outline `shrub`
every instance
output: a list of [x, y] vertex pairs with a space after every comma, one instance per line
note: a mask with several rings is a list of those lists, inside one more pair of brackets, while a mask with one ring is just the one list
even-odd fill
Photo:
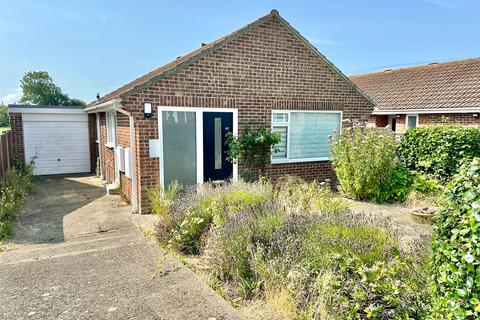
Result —
[[31, 165], [22, 167], [22, 170], [17, 170], [13, 169], [8, 171], [0, 188], [0, 240], [1, 240], [9, 236], [11, 232], [10, 224], [11, 220], [14, 216], [25, 197], [28, 190], [29, 190], [31, 183], [31, 179], [33, 168]]
[[333, 137], [330, 150], [332, 165], [335, 171], [342, 190], [347, 196], [356, 200], [370, 200], [376, 202], [382, 202], [403, 201], [408, 194], [411, 181], [410, 173], [398, 160], [395, 153], [397, 145], [394, 134], [389, 129], [381, 128], [366, 128], [356, 124], [347, 124], [340, 133]]
[[[280, 134], [263, 128], [252, 130], [250, 128], [246, 128], [240, 137], [236, 137], [231, 133], [227, 134], [226, 144], [228, 148], [228, 158], [232, 161], [240, 161], [244, 168], [244, 169], [240, 176], [246, 181], [253, 181], [264, 175], [266, 166], [270, 161], [270, 157], [273, 146], [280, 142]], [[276, 152], [275, 148], [273, 151]]]
[[298, 313], [309, 319], [358, 319], [376, 315], [378, 319], [421, 318], [428, 313], [428, 280], [422, 268], [415, 268], [412, 261], [399, 255], [397, 235], [388, 221], [378, 216], [367, 218], [359, 213], [325, 214], [285, 214], [275, 207], [253, 208], [241, 215], [229, 216], [223, 225], [212, 229], [205, 250], [205, 260], [212, 276], [237, 287], [240, 295], [247, 298], [263, 292], [266, 296], [281, 292], [289, 295]]
[[480, 156], [480, 129], [451, 125], [446, 126], [433, 126], [410, 129], [402, 136], [401, 142], [398, 148], [398, 153], [401, 159], [409, 169], [420, 171], [434, 176], [439, 179], [446, 180], [458, 171], [459, 166], [463, 163]]
[[417, 172], [413, 172], [413, 181], [410, 192], [405, 200], [405, 203], [410, 206], [427, 207], [431, 206], [440, 207], [443, 205], [444, 201], [443, 192], [444, 194], [444, 189], [443, 185], [440, 180], [435, 179], [428, 175], [423, 173]]
[[449, 185], [446, 193], [448, 202], [447, 206], [441, 211], [435, 220], [434, 233], [432, 266], [433, 272], [433, 281], [435, 286], [434, 315], [439, 319], [478, 319], [480, 315], [480, 189], [480, 158], [475, 158], [472, 162], [461, 167], [460, 171]]
[[279, 179], [276, 184], [278, 202], [290, 213], [315, 212], [325, 212], [335, 214], [348, 210], [347, 202], [341, 198], [334, 195], [330, 187], [327, 183], [307, 182], [298, 177], [292, 176], [286, 176]]
[[249, 297], [258, 291], [260, 286], [256, 280], [255, 271], [252, 264], [252, 256], [255, 244], [269, 243], [272, 236], [276, 229], [281, 226], [285, 218], [285, 213], [272, 204], [264, 204], [251, 207], [237, 215], [229, 215], [223, 224], [212, 229], [205, 248], [205, 259], [211, 275], [223, 281], [232, 281], [240, 290], [239, 294], [243, 297]]
[[[257, 182], [253, 183], [237, 182], [220, 185], [206, 184], [199, 193], [196, 188], [188, 189], [169, 204], [170, 225], [157, 225], [157, 236], [170, 246], [185, 253], [203, 253], [197, 265], [208, 273], [211, 283], [229, 299], [281, 297], [278, 308], [289, 314], [288, 319], [294, 314], [302, 319], [354, 319], [373, 318], [384, 319], [425, 318], [428, 313], [429, 291], [425, 270], [399, 249], [399, 235], [388, 219], [383, 216], [352, 212], [335, 196], [328, 187], [306, 182], [294, 177], [285, 177], [274, 187], [267, 183]], [[414, 251], [418, 260], [423, 262], [422, 248]]]
[[415, 267], [415, 263], [408, 256], [400, 255], [398, 248], [398, 236], [388, 221], [378, 216], [366, 217], [358, 212], [338, 215], [291, 215], [273, 234], [270, 242], [265, 245], [257, 245], [253, 259], [258, 282], [262, 284], [266, 290], [289, 292], [297, 304], [297, 309], [306, 319], [359, 319], [372, 318], [381, 319], [424, 318], [428, 313], [429, 296], [425, 269], [421, 266]]
[[147, 191], [149, 199], [151, 203], [153, 213], [159, 215], [165, 224], [170, 225], [171, 221], [168, 210], [170, 202], [177, 198], [183, 187], [181, 184], [175, 181], [168, 186], [166, 190], [159, 185]]
[[334, 319], [424, 319], [430, 314], [428, 286], [428, 277], [422, 265], [418, 266], [411, 260], [407, 258], [394, 257], [387, 260], [381, 260], [369, 265], [354, 256], [337, 257], [337, 262], [335, 266], [317, 278], [319, 298], [313, 309], [319, 314]]
[[170, 202], [168, 213], [170, 219], [168, 224], [161, 221], [156, 226], [157, 233], [156, 234], [158, 239], [163, 242], [168, 242], [168, 245], [186, 253], [198, 254], [202, 245], [202, 237], [209, 229], [211, 225], [220, 226], [228, 215], [235, 215], [246, 210], [250, 207], [265, 203], [271, 202], [272, 198], [271, 187], [267, 184], [258, 182], [254, 183], [236, 182], [232, 182], [222, 186], [218, 186], [211, 184], [205, 184], [199, 193], [195, 186], [180, 194], [180, 196]]

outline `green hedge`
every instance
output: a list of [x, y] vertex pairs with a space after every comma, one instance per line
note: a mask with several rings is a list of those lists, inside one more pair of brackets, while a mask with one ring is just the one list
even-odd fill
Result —
[[435, 312], [434, 319], [480, 319], [480, 158], [475, 158], [471, 163], [462, 167], [459, 173], [448, 186], [447, 195], [449, 203], [439, 214], [435, 222], [434, 233], [432, 267], [435, 290], [434, 308]]
[[440, 179], [446, 180], [456, 173], [461, 164], [470, 160], [474, 157], [480, 156], [480, 129], [449, 125], [447, 126], [433, 126], [410, 129], [403, 135], [398, 150], [399, 157], [409, 169], [420, 171], [434, 176]]

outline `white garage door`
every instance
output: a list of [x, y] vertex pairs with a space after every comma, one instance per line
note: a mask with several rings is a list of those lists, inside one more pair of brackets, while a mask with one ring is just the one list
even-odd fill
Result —
[[22, 113], [23, 123], [25, 154], [25, 159], [29, 161], [34, 158], [36, 175], [60, 174], [90, 172], [90, 166], [89, 141], [88, 128], [88, 119], [86, 114], [80, 113], [65, 113], [67, 114], [55, 113], [40, 114], [32, 113]]

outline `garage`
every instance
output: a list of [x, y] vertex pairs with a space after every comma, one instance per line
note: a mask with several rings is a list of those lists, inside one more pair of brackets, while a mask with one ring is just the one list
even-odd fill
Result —
[[[78, 173], [91, 172], [88, 115], [79, 107], [50, 107], [28, 106], [10, 106], [9, 111], [10, 117], [20, 114], [20, 120], [17, 116], [17, 121], [11, 121], [12, 129], [12, 133], [23, 131], [23, 160], [28, 163], [33, 160], [35, 167], [34, 171], [35, 175], [44, 175]], [[21, 126], [22, 131], [13, 126]]]

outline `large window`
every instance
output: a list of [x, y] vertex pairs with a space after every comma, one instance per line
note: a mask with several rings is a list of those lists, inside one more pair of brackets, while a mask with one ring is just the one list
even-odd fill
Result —
[[107, 133], [107, 146], [111, 148], [115, 147], [116, 137], [116, 123], [115, 114], [110, 112], [109, 111], [106, 115]]
[[281, 142], [274, 147], [278, 152], [272, 152], [272, 163], [329, 160], [329, 139], [335, 130], [340, 130], [341, 122], [341, 112], [337, 111], [273, 111], [272, 116], [272, 130], [281, 134]]

